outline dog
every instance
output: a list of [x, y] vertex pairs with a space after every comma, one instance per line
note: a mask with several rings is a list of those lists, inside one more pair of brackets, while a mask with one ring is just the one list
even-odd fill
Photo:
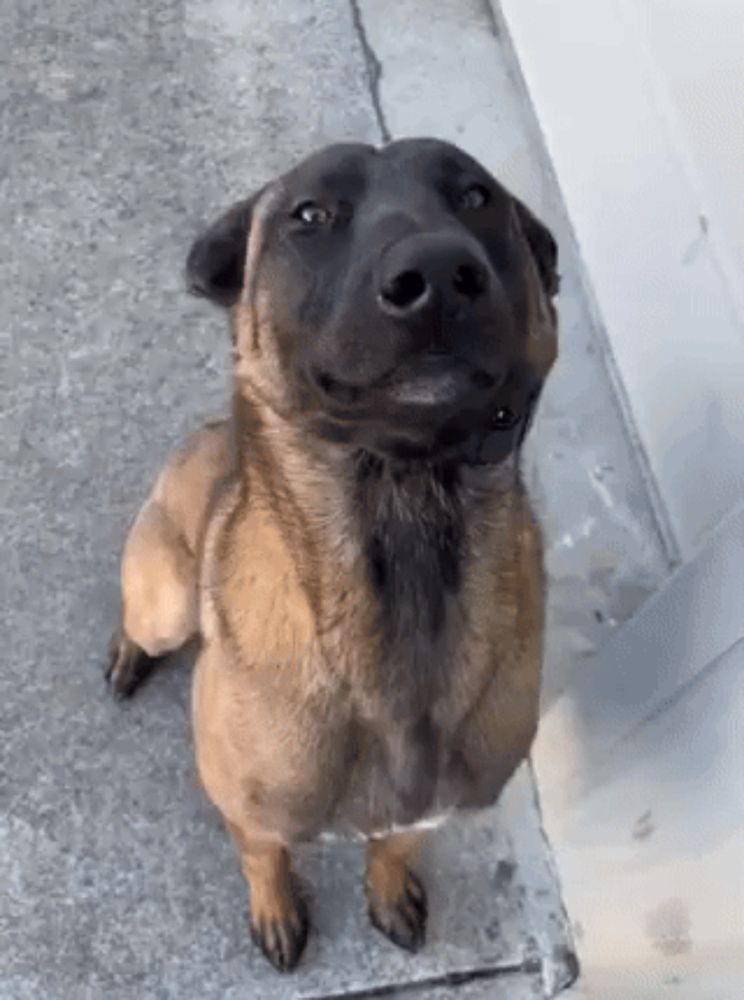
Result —
[[160, 658], [199, 637], [193, 685], [193, 722], [199, 779], [231, 833], [249, 887], [252, 937], [278, 971], [296, 966], [308, 938], [308, 908], [291, 867], [291, 845], [331, 833], [366, 840], [366, 892], [371, 923], [396, 944], [413, 952], [425, 942], [427, 895], [412, 866], [424, 832], [452, 812], [489, 806], [529, 751], [538, 719], [544, 600], [541, 535], [519, 475], [520, 449], [557, 350], [557, 247], [548, 229], [479, 164], [455, 146], [429, 139], [405, 139], [383, 146], [340, 144], [321, 150], [228, 211], [194, 241], [185, 267], [190, 290], [229, 310], [234, 365], [231, 415], [201, 428], [173, 453], [131, 528], [123, 551], [121, 625], [113, 639], [107, 675], [117, 695], [130, 696]]

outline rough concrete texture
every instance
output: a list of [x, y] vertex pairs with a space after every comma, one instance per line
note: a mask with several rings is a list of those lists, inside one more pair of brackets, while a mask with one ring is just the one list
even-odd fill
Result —
[[[565, 920], [552, 867], [541, 836], [528, 772], [512, 783], [499, 808], [469, 821], [458, 821], [429, 844], [418, 867], [430, 890], [431, 914], [427, 947], [414, 959], [379, 937], [365, 919], [361, 848], [352, 844], [312, 846], [297, 851], [298, 870], [311, 900], [314, 929], [303, 963], [294, 974], [279, 977], [248, 942], [246, 889], [222, 826], [197, 790], [189, 758], [186, 713], [177, 701], [177, 682], [154, 684], [140, 705], [123, 710], [119, 724], [97, 725], [98, 744], [72, 727], [67, 738], [87, 760], [74, 770], [64, 757], [56, 771], [39, 781], [3, 824], [5, 906], [4, 961], [0, 992], [2, 998], [114, 998], [295, 998], [365, 996], [372, 989], [416, 988], [423, 997], [449, 980], [498, 985], [510, 977], [527, 998], [549, 997], [572, 976]], [[108, 762], [114, 772], [108, 782], [104, 770]]]
[[[301, 864], [314, 893], [317, 930], [301, 972], [287, 979], [276, 978], [247, 942], [245, 888], [222, 827], [196, 787], [189, 744], [187, 672], [178, 668], [160, 674], [135, 702], [122, 708], [108, 700], [100, 675], [105, 645], [117, 614], [117, 563], [123, 532], [165, 452], [186, 430], [226, 404], [227, 341], [217, 314], [183, 294], [181, 272], [187, 242], [204, 219], [310, 149], [339, 137], [379, 140], [381, 120], [393, 132], [445, 132], [505, 171], [509, 182], [540, 188], [536, 206], [566, 229], [502, 45], [484, 4], [443, 2], [435, 20], [425, 2], [381, 3], [158, 0], [150, 4], [7, 0], [3, 12], [0, 138], [1, 322], [3, 355], [3, 661], [0, 679], [0, 911], [2, 1000], [116, 1000], [359, 995], [381, 986], [425, 996], [548, 996], [570, 972], [566, 924], [525, 774], [498, 811], [441, 835], [425, 862], [435, 909], [430, 946], [413, 960], [374, 935], [361, 917], [359, 859], [353, 846], [312, 849]], [[637, 469], [612, 396], [577, 274], [576, 256], [565, 262], [563, 355], [540, 418], [536, 443], [553, 587], [551, 649], [574, 654], [572, 644], [592, 643], [593, 609], [607, 620], [628, 612], [664, 569]], [[455, 31], [463, 58], [447, 62]], [[487, 976], [463, 985], [460, 973]]]

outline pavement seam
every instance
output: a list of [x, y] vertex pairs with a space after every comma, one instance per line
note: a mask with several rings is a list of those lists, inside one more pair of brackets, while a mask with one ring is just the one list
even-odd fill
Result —
[[465, 971], [444, 973], [407, 982], [387, 984], [376, 987], [367, 987], [363, 989], [321, 994], [309, 997], [306, 1000], [374, 1000], [374, 998], [393, 997], [405, 993], [412, 993], [437, 988], [459, 987], [475, 982], [493, 980], [508, 976], [522, 975], [535, 976], [541, 973], [541, 961], [528, 960], [523, 963], [481, 967]]
[[382, 65], [371, 44], [365, 27], [361, 7], [360, 0], [349, 0], [351, 10], [353, 25], [361, 46], [364, 58], [366, 76], [371, 100], [383, 142], [389, 142], [392, 138], [382, 106], [380, 92], [380, 83], [383, 73]]
[[499, 23], [493, 4], [493, 0], [481, 0], [481, 4], [490, 32], [499, 43], [501, 39], [501, 31]]

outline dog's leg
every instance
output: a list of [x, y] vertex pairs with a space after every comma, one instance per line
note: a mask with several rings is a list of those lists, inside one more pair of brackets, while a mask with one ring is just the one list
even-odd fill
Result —
[[141, 510], [126, 541], [121, 570], [122, 598], [122, 625], [112, 639], [106, 675], [116, 694], [122, 697], [130, 696], [146, 678], [159, 658], [180, 648], [194, 635], [197, 629], [196, 582], [196, 561], [183, 536], [162, 504], [151, 498]]
[[130, 696], [149, 674], [156, 660], [181, 647], [198, 632], [197, 586], [198, 566], [197, 554], [206, 525], [210, 500], [217, 485], [229, 472], [231, 460], [229, 424], [225, 420], [210, 422], [190, 436], [173, 452], [154, 485], [151, 495], [140, 511], [129, 533], [124, 549], [121, 572], [122, 600], [122, 624], [112, 640], [106, 675], [118, 696]]
[[411, 831], [392, 834], [386, 837], [370, 839], [367, 846], [366, 890], [370, 919], [373, 925], [399, 947], [415, 952], [424, 944], [427, 918], [427, 902], [424, 888], [409, 866], [419, 847], [423, 836], [420, 832]]
[[309, 928], [307, 907], [292, 870], [289, 852], [283, 844], [275, 841], [258, 839], [255, 835], [247, 834], [236, 824], [227, 822], [240, 858], [242, 870], [250, 888], [250, 930], [253, 941], [278, 971], [289, 971], [296, 966], [306, 945]]

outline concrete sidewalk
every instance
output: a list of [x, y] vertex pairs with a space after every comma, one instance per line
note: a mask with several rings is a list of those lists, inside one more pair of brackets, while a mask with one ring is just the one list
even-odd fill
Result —
[[223, 829], [196, 787], [189, 740], [187, 670], [175, 668], [156, 677], [133, 703], [121, 708], [109, 700], [99, 671], [117, 611], [117, 560], [125, 527], [170, 445], [227, 401], [227, 338], [219, 315], [182, 292], [183, 256], [198, 225], [312, 148], [342, 137], [378, 142], [385, 134], [436, 134], [461, 142], [528, 200], [557, 230], [563, 254], [562, 356], [541, 409], [527, 467], [548, 529], [551, 602], [546, 698], [615, 622], [631, 612], [667, 569], [585, 299], [570, 233], [496, 20], [483, 2], [444, 0], [433, 8], [422, 0], [271, 0], [157, 0], [149, 5], [75, 0], [38, 5], [8, 0], [3, 20], [0, 143], [2, 161], [0, 315], [3, 342], [3, 599], [5, 628], [0, 679], [0, 999], [5, 1000], [177, 1000], [394, 995], [521, 1000], [552, 995], [574, 972], [569, 931], [526, 768], [497, 810], [438, 835], [424, 861], [434, 910], [429, 945], [413, 959], [372, 932], [362, 914], [360, 859], [354, 846], [309, 849], [300, 864], [314, 895], [315, 932], [299, 972], [281, 979], [256, 954], [247, 937], [245, 887]]

